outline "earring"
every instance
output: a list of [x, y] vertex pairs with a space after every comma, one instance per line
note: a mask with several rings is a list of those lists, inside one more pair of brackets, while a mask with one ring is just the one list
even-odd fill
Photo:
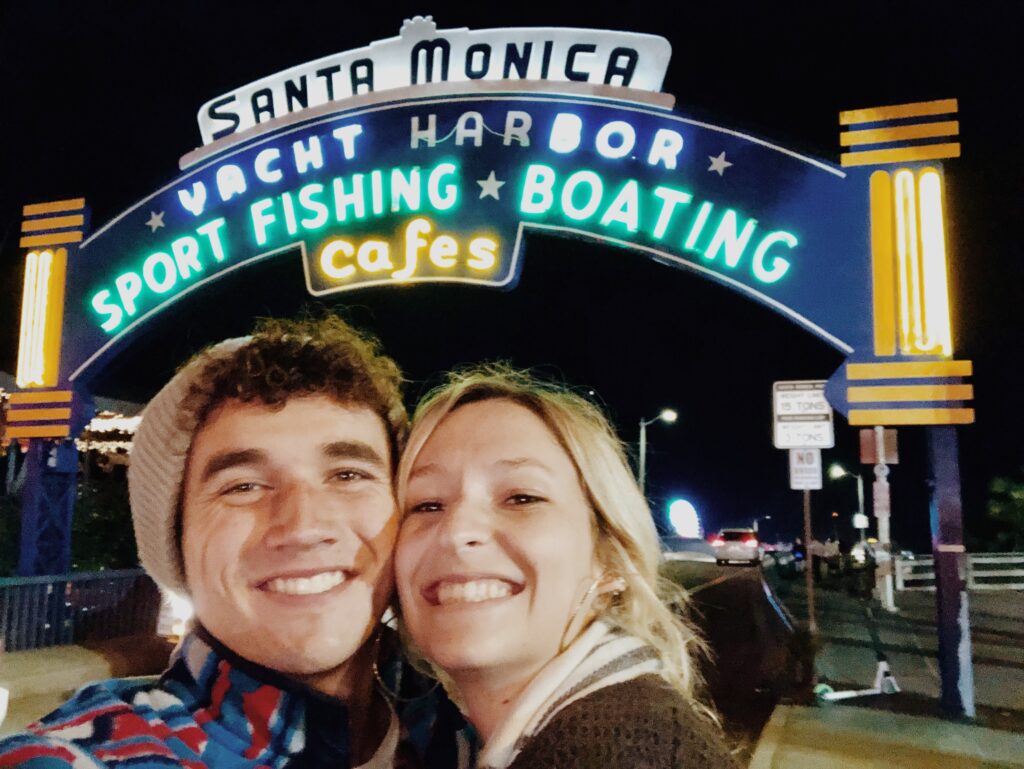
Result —
[[[424, 692], [411, 697], [403, 697], [398, 692], [387, 685], [381, 675], [378, 663], [380, 652], [380, 641], [383, 625], [378, 625], [375, 634], [371, 670], [377, 686], [385, 698], [392, 704], [399, 702], [410, 702], [431, 694], [441, 682], [435, 678], [432, 686]], [[406, 662], [399, 662], [400, 668], [396, 689], [401, 689], [401, 668], [405, 666]]]
[[601, 581], [602, 577], [595, 578], [580, 599], [570, 616], [559, 644], [559, 653], [564, 652], [576, 637], [579, 633], [579, 629], [573, 629], [582, 610], [597, 589]]
[[627, 584], [624, 578], [620, 576], [614, 576], [607, 584], [607, 590], [602, 592], [602, 593], [606, 592], [611, 594], [614, 598], [620, 595], [627, 589]]

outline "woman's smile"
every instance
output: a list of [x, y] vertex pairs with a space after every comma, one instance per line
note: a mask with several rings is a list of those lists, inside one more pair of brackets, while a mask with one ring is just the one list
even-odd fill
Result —
[[428, 585], [422, 592], [425, 599], [434, 606], [449, 606], [463, 604], [476, 604], [495, 601], [519, 594], [523, 589], [522, 583], [514, 582], [500, 577], [478, 576], [452, 576], [440, 579]]

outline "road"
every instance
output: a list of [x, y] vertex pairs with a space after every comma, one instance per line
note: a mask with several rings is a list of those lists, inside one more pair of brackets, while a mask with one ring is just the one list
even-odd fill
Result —
[[694, 619], [707, 637], [712, 657], [705, 669], [709, 693], [724, 721], [727, 731], [744, 747], [749, 746], [756, 738], [779, 698], [794, 693], [807, 676], [797, 660], [800, 635], [795, 633], [789, 616], [765, 583], [760, 566], [721, 566], [709, 561], [667, 561], [663, 572], [665, 576], [687, 589], [693, 599]]

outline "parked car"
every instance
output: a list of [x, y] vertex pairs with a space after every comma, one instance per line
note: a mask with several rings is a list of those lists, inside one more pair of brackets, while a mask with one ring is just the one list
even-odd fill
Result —
[[762, 551], [755, 530], [747, 528], [727, 528], [722, 530], [711, 540], [711, 544], [714, 549], [717, 563], [741, 562], [749, 564], [759, 564], [762, 559]]

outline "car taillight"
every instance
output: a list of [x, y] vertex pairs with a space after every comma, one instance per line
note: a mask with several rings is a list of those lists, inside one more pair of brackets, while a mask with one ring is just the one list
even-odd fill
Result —
[[743, 540], [743, 544], [749, 547], [756, 548], [758, 545], [758, 540], [753, 537], [748, 537]]
[[711, 543], [713, 547], [718, 547], [723, 545], [724, 541], [719, 538], [715, 538], [717, 539], [713, 539]]

